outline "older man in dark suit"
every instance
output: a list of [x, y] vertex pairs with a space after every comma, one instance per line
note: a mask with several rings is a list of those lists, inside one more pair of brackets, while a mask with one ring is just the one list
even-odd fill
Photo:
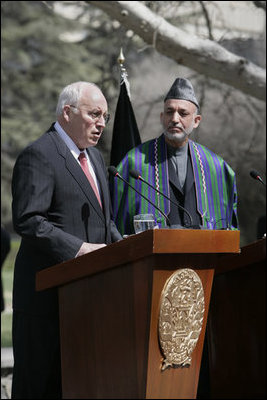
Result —
[[102, 92], [96, 85], [86, 82], [76, 82], [64, 88], [59, 97], [57, 108], [57, 120], [46, 133], [22, 151], [17, 160], [13, 172], [12, 187], [13, 201], [12, 205], [14, 229], [22, 238], [15, 265], [13, 292], [13, 334], [14, 368], [12, 388], [12, 398], [61, 398], [61, 379], [58, 310], [57, 290], [53, 288], [40, 293], [35, 291], [35, 280], [36, 272], [53, 265], [98, 249], [114, 241], [120, 240], [121, 236], [111, 218], [109, 192], [104, 161], [100, 153], [95, 147], [109, 118], [107, 102]]

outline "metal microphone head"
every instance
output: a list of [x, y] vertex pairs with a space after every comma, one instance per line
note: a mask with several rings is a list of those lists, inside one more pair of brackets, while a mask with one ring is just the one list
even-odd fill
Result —
[[114, 176], [118, 176], [119, 174], [117, 170], [114, 166], [110, 166], [109, 168], [108, 166], [108, 170], [110, 174]]
[[250, 176], [255, 179], [258, 179], [259, 177], [259, 173], [257, 171], [253, 170], [250, 171]]
[[262, 179], [260, 175], [257, 171], [253, 170], [251, 171], [250, 172], [250, 176], [255, 179], [262, 183], [265, 187], [266, 185], [266, 184]]
[[141, 178], [141, 175], [137, 172], [139, 171], [134, 170], [130, 170], [129, 172], [130, 176], [131, 176], [135, 179], [137, 179], [137, 180]]

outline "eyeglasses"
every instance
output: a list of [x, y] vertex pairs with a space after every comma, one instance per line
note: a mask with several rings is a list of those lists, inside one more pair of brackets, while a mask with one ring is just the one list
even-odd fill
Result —
[[[108, 123], [110, 119], [110, 115], [109, 113], [105, 114], [102, 114], [101, 111], [90, 111], [86, 110], [87, 114], [94, 122], [99, 121], [102, 116], [106, 125]], [[70, 107], [74, 108], [78, 110], [79, 110], [79, 108], [73, 105], [70, 105]]]

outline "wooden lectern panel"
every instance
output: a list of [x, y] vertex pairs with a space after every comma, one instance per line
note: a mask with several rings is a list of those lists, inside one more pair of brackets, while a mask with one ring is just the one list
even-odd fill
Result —
[[132, 235], [125, 239], [77, 258], [61, 263], [38, 272], [36, 276], [36, 290], [42, 290], [53, 287], [63, 285], [76, 279], [80, 279], [86, 276], [90, 276], [96, 273], [103, 272], [108, 269], [115, 268], [121, 265], [143, 259], [154, 254], [165, 256], [169, 254], [178, 255], [199, 255], [201, 259], [203, 254], [214, 254], [214, 255], [226, 253], [239, 253], [239, 245], [240, 231], [213, 230], [168, 229], [156, 229], [143, 232], [136, 235]]
[[262, 239], [243, 248], [239, 257], [226, 255], [220, 259], [218, 271], [214, 278], [207, 333], [208, 337], [211, 398], [222, 398], [226, 399], [243, 398], [266, 398], [266, 239]]
[[75, 399], [122, 398], [145, 398], [146, 361], [147, 354], [150, 308], [149, 294], [152, 280], [151, 271], [139, 265], [124, 265], [123, 267], [77, 281], [59, 289], [60, 309], [60, 321], [62, 356], [62, 372], [63, 398]]
[[153, 283], [152, 304], [149, 349], [148, 368], [147, 383], [146, 398], [155, 399], [187, 399], [196, 398], [198, 385], [199, 374], [206, 326], [213, 278], [214, 273], [214, 269], [200, 270], [194, 269], [201, 279], [204, 291], [205, 306], [205, 310], [201, 333], [198, 340], [196, 347], [193, 351], [191, 365], [187, 367], [171, 367], [161, 372], [161, 367], [163, 356], [160, 350], [158, 336], [159, 299], [166, 281], [171, 275], [173, 271], [154, 270], [153, 277]]
[[[58, 286], [59, 300], [63, 398], [69, 399], [126, 398], [196, 398], [200, 366], [214, 272], [217, 268], [219, 254], [239, 253], [239, 231], [181, 230], [170, 230], [158, 229], [144, 232], [130, 237], [88, 254], [41, 271], [37, 273], [36, 284], [37, 291]], [[198, 341], [192, 355], [192, 361], [189, 367], [176, 367], [160, 371], [162, 357], [158, 337], [159, 302], [163, 286], [172, 273], [183, 268], [193, 269], [201, 279], [204, 291], [205, 310], [202, 327]]]

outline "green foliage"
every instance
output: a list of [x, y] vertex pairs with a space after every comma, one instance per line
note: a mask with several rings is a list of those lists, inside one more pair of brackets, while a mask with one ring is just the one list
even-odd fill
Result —
[[[28, 144], [43, 134], [55, 120], [55, 112], [58, 96], [63, 87], [70, 83], [81, 80], [94, 82], [101, 87], [107, 99], [109, 104], [117, 100], [119, 76], [117, 65], [117, 59], [119, 52], [119, 44], [107, 16], [98, 14], [98, 10], [86, 5], [87, 21], [83, 22], [84, 12], [75, 19], [68, 19], [54, 11], [51, 7], [54, 2], [30, 1], [2, 1], [1, 6], [2, 41], [1, 52], [1, 73], [2, 95], [1, 157], [2, 161], [1, 176], [2, 187], [1, 194], [2, 203], [1, 210], [2, 222], [10, 228], [12, 227], [11, 218], [11, 179], [13, 166], [20, 151]], [[76, 42], [67, 41], [62, 39], [62, 34], [86, 30], [86, 35], [83, 40]], [[112, 127], [108, 127], [99, 145], [101, 150], [109, 151], [108, 146], [105, 142]], [[108, 37], [110, 46], [105, 46], [105, 41]], [[97, 20], [98, 24], [93, 24], [96, 20], [95, 15], [98, 15]]]
[[20, 245], [20, 240], [14, 238], [11, 242], [11, 248], [9, 253], [5, 261], [1, 271], [5, 305], [5, 310], [1, 314], [1, 347], [11, 347], [12, 345], [11, 333], [12, 319], [12, 299], [13, 277], [14, 265], [16, 256]]
[[6, 347], [12, 347], [12, 314], [2, 314], [1, 317], [1, 348]]
[[14, 265], [16, 256], [19, 249], [20, 244], [21, 240], [18, 238], [13, 238], [15, 239], [11, 239], [11, 246], [10, 251], [7, 256], [3, 266], [2, 271], [8, 271], [10, 274], [10, 270], [13, 274]]

